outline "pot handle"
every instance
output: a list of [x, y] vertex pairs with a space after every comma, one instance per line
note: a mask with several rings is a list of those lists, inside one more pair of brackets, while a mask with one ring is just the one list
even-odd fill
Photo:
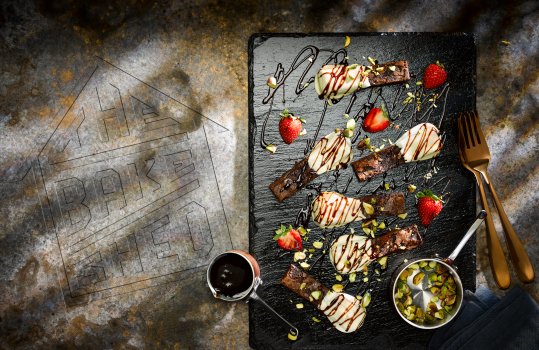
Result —
[[453, 251], [444, 261], [451, 265], [457, 257], [467, 242], [475, 232], [484, 220], [487, 214], [485, 210], [481, 210], [476, 219], [467, 232]]
[[299, 333], [298, 329], [292, 324], [288, 321], [275, 310], [270, 306], [257, 294], [255, 290], [253, 290], [253, 292], [249, 295], [250, 299], [256, 300], [260, 302], [262, 304], [270, 311], [290, 327], [290, 334], [294, 337], [298, 337]]

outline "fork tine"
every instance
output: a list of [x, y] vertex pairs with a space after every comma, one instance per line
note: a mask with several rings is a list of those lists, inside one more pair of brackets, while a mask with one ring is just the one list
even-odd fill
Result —
[[466, 147], [467, 149], [466, 139], [464, 136], [463, 132], [462, 119], [462, 112], [457, 119], [458, 133], [458, 139], [459, 153], [462, 161], [464, 162], [464, 151]]
[[480, 123], [478, 114], [475, 110], [473, 113], [473, 122], [476, 135], [479, 143], [486, 146], [487, 145], [486, 142], [484, 135], [480, 126]]
[[469, 141], [470, 147], [475, 147], [477, 144], [474, 133], [471, 119], [472, 117], [469, 111], [468, 113], [467, 111], [465, 121], [468, 139]]
[[461, 114], [459, 120], [459, 125], [463, 139], [464, 142], [463, 145], [464, 146], [469, 149], [471, 146], [470, 140], [469, 139], [468, 132], [466, 124], [466, 112], [465, 112]]

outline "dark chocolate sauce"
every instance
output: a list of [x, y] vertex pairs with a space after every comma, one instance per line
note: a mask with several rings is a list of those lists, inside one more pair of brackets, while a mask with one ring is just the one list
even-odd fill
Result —
[[226, 253], [217, 259], [213, 264], [210, 270], [210, 282], [217, 294], [227, 297], [234, 297], [246, 291], [251, 287], [254, 278], [251, 266], [246, 259], [239, 255], [234, 253]]
[[[372, 108], [385, 104], [392, 122], [397, 123], [403, 130], [408, 129], [421, 122], [432, 121], [440, 130], [445, 114], [449, 88], [448, 83], [439, 91], [425, 91], [422, 86], [415, 84], [418, 77], [411, 71], [411, 79], [407, 86], [403, 84], [397, 86], [375, 87], [364, 90], [359, 90], [351, 94], [344, 113], [355, 119], [358, 126]], [[347, 58], [348, 54], [345, 49], [335, 50], [319, 48], [309, 45], [302, 49], [286, 70], [280, 62], [277, 66], [274, 75], [278, 84], [274, 90], [270, 88], [262, 103], [268, 105], [269, 109], [262, 123], [260, 144], [263, 149], [268, 145], [265, 139], [266, 124], [272, 114], [273, 104], [278, 90], [282, 88], [283, 105], [285, 102], [285, 85], [288, 85], [288, 79], [294, 71], [300, 70], [301, 74], [298, 80], [291, 83], [296, 85], [294, 101], [308, 88], [314, 90], [310, 85], [314, 82], [315, 78], [311, 69], [317, 60], [322, 61], [320, 53], [327, 52], [331, 55], [321, 66], [332, 63], [348, 65]], [[393, 179], [386, 181], [385, 174], [380, 185], [372, 192], [385, 191], [385, 184], [389, 182], [391, 190], [396, 190], [411, 183], [413, 176], [418, 173], [427, 173], [434, 169], [436, 160], [429, 162], [414, 163], [407, 168], [402, 179]], [[316, 195], [333, 188], [345, 196], [354, 176], [347, 177], [344, 188], [340, 191], [337, 185], [340, 172], [337, 171], [318, 184], [310, 184], [305, 187]], [[371, 291], [374, 284], [378, 283], [380, 275], [383, 271], [378, 263], [374, 260], [368, 268], [368, 283], [351, 283], [358, 286], [358, 291], [354, 294], [363, 294], [367, 291]], [[310, 138], [306, 140], [304, 155], [308, 154], [317, 141], [329, 104], [325, 99], [323, 109], [313, 134], [309, 131]], [[307, 227], [311, 215], [310, 211], [313, 193], [309, 193], [306, 197], [306, 205], [298, 211], [295, 221], [295, 226]], [[338, 229], [324, 230], [319, 234], [324, 238], [325, 245], [329, 245], [335, 238], [343, 234], [349, 233], [350, 224]], [[319, 274], [325, 269], [320, 269], [323, 259], [329, 254], [329, 249], [322, 249], [310, 263], [310, 272], [317, 265]], [[415, 102], [403, 105], [403, 100], [406, 96], [408, 91], [420, 100], [420, 109]], [[365, 187], [372, 184], [369, 179], [356, 190], [352, 187], [351, 191], [358, 195], [365, 191]], [[353, 145], [363, 137], [360, 127], [356, 127], [356, 131], [351, 141]], [[397, 218], [385, 220], [387, 228], [396, 222]], [[302, 184], [302, 177], [301, 173], [296, 180], [286, 186], [291, 186], [293, 182]], [[446, 181], [442, 193], [446, 190], [449, 181]], [[433, 185], [441, 184], [445, 181], [438, 180]], [[331, 100], [333, 105], [340, 100]]]

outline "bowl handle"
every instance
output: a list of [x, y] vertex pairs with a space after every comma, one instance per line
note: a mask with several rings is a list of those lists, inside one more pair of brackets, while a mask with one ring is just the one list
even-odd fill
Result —
[[476, 219], [466, 233], [457, 246], [453, 251], [444, 261], [449, 264], [452, 265], [454, 261], [463, 248], [467, 242], [475, 232], [484, 220], [487, 214], [485, 210], [481, 210]]

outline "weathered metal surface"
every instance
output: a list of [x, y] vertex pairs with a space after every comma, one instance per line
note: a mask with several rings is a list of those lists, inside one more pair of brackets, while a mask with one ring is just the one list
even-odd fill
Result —
[[[26, 171], [39, 163], [38, 156], [95, 67], [103, 63], [100, 57], [225, 127], [227, 132], [210, 122], [202, 124], [212, 137], [207, 137], [233, 247], [247, 249], [248, 226], [247, 185], [247, 40], [254, 32], [426, 31], [469, 31], [475, 33], [478, 50], [477, 105], [494, 160], [490, 169], [509, 216], [537, 266], [537, 211], [539, 179], [537, 149], [538, 134], [536, 112], [538, 29], [539, 13], [536, 2], [483, 2], [397, 2], [346, 1], [336, 4], [325, 1], [268, 2], [102, 1], [28, 1], [6, 0], [0, 4], [0, 166], [2, 175], [0, 187], [0, 348], [248, 348], [247, 306], [243, 303], [225, 303], [214, 300], [205, 284], [204, 270], [184, 272], [181, 280], [130, 292], [125, 285], [113, 289], [127, 293], [66, 304], [61, 286], [67, 283], [66, 272], [61, 270], [60, 248], [54, 232], [42, 217], [40, 192], [35, 184], [41, 175]], [[486, 258], [484, 233], [478, 236], [478, 279], [494, 287]], [[177, 109], [183, 108], [155, 91], [158, 100]], [[537, 299], [538, 283], [525, 286]], [[110, 203], [111, 209], [121, 211], [119, 200]], [[119, 249], [128, 250], [128, 239]], [[125, 267], [136, 272], [135, 264]], [[137, 93], [147, 89], [140, 84]], [[113, 189], [115, 183], [112, 179], [108, 186]], [[121, 220], [124, 215], [110, 214]], [[510, 40], [507, 47], [500, 40]], [[90, 176], [81, 171], [79, 177]]]

